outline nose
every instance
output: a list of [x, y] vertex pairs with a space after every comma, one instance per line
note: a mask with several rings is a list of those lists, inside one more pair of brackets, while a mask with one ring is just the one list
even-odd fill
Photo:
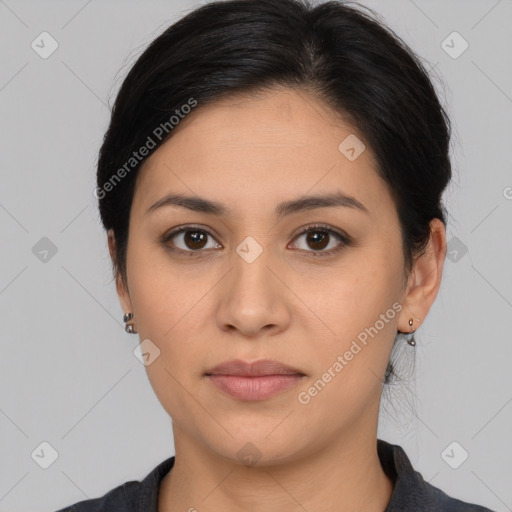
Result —
[[279, 278], [280, 270], [279, 261], [275, 258], [271, 258], [271, 250], [264, 250], [253, 260], [242, 251], [234, 253], [232, 268], [225, 277], [217, 292], [219, 296], [219, 304], [217, 310], [217, 322], [220, 329], [226, 331], [236, 331], [244, 336], [253, 338], [265, 334], [276, 334], [285, 330], [289, 326], [291, 317], [288, 301], [291, 293], [283, 282], [283, 277]]

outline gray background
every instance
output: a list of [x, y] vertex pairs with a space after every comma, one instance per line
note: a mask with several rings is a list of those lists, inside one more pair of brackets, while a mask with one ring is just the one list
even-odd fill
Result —
[[[0, 113], [2, 125], [0, 216], [2, 243], [0, 278], [1, 344], [0, 377], [0, 511], [51, 511], [83, 499], [99, 496], [127, 480], [141, 479], [157, 464], [174, 453], [170, 419], [156, 399], [142, 365], [132, 354], [140, 339], [123, 331], [122, 313], [111, 277], [108, 251], [93, 197], [97, 153], [110, 116], [108, 107], [128, 69], [147, 44], [169, 25], [201, 2], [175, 1], [28, 1], [0, 0]], [[379, 437], [401, 444], [422, 476], [451, 495], [501, 511], [512, 511], [512, 388], [511, 384], [512, 272], [512, 194], [511, 151], [512, 131], [511, 0], [447, 1], [365, 1], [426, 60], [454, 122], [453, 158], [454, 180], [444, 197], [450, 213], [447, 231], [448, 251], [440, 293], [417, 337], [415, 379], [392, 395], [381, 418]], [[43, 30], [49, 32], [60, 46], [45, 60], [30, 46]], [[470, 454], [467, 460], [454, 470], [441, 455], [454, 440]], [[441, 45], [454, 30], [470, 45], [458, 58], [452, 58]], [[58, 458], [45, 470], [36, 456], [45, 440], [58, 452]], [[44, 246], [49, 238], [58, 251], [41, 262]], [[462, 49], [462, 39], [448, 39], [452, 54]], [[456, 447], [450, 461], [460, 458], [460, 448]]]

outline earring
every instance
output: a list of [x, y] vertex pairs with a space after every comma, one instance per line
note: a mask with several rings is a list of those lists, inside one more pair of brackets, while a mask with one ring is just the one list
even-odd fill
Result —
[[[416, 342], [414, 338], [413, 334], [415, 331], [416, 330], [411, 330], [409, 334], [411, 334], [410, 335], [407, 340], [407, 343], [411, 346], [416, 346]], [[413, 323], [413, 318], [411, 317], [408, 322], [410, 327], [412, 327]]]
[[126, 324], [125, 327], [126, 332], [130, 333], [131, 334], [135, 334], [138, 332], [134, 329], [134, 325], [133, 323], [129, 323], [129, 325], [127, 322], [133, 318], [133, 314], [131, 312], [124, 314], [123, 319], [123, 320]]

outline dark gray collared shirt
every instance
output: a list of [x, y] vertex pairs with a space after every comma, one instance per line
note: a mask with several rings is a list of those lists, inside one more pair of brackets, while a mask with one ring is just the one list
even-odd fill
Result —
[[[494, 512], [489, 509], [479, 505], [467, 503], [449, 496], [439, 489], [426, 482], [420, 473], [414, 470], [405, 452], [400, 446], [391, 444], [379, 439], [377, 443], [378, 453], [383, 469], [393, 482], [394, 486], [390, 500], [384, 512]], [[159, 464], [141, 481], [129, 481], [111, 490], [102, 497], [81, 501], [55, 512], [158, 512], [158, 496], [160, 483], [174, 465], [175, 457], [170, 457]]]

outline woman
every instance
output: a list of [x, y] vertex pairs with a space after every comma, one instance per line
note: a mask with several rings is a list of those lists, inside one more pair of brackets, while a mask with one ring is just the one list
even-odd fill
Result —
[[414, 332], [422, 325], [438, 293], [446, 250], [445, 211], [440, 198], [451, 177], [449, 155], [450, 123], [420, 62], [397, 36], [360, 10], [332, 2], [312, 6], [295, 0], [230, 0], [203, 5], [170, 27], [149, 46], [129, 72], [119, 92], [98, 161], [96, 196], [105, 229], [127, 332], [138, 335], [149, 380], [161, 404], [172, 419], [176, 455], [160, 463], [142, 482], [130, 481], [99, 498], [83, 501], [61, 511], [309, 511], [490, 511], [484, 507], [460, 501], [428, 483], [413, 468], [402, 447], [377, 439], [378, 414], [382, 391], [396, 376], [390, 354], [399, 343], [414, 351]]

